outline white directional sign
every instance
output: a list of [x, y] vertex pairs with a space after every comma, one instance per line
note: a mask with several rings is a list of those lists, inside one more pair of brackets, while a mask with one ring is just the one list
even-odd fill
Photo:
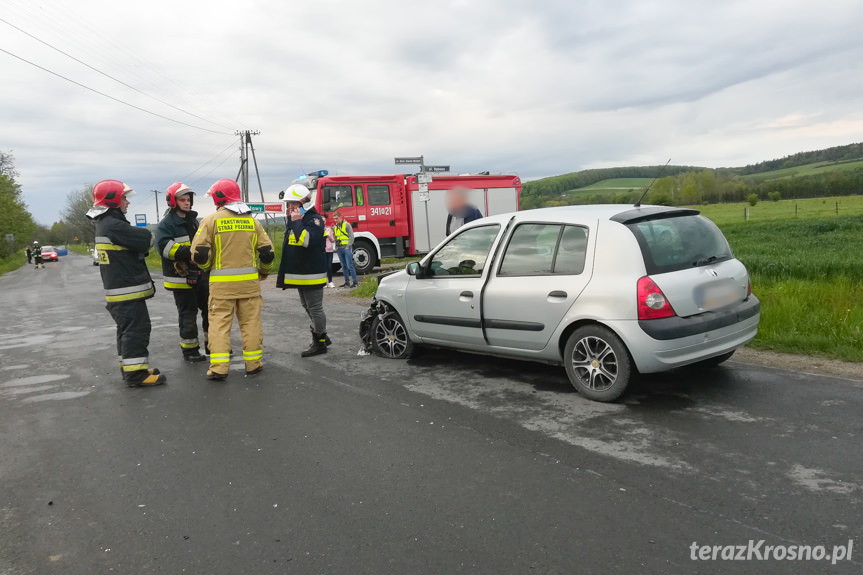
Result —
[[418, 195], [417, 197], [418, 201], [427, 202], [430, 198], [428, 183], [420, 183], [418, 186]]
[[433, 177], [431, 173], [418, 173], [417, 176], [417, 182], [420, 184], [428, 184], [433, 181]]

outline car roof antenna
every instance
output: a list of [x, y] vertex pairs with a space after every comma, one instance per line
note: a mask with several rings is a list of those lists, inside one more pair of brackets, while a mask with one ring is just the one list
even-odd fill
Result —
[[653, 180], [645, 190], [641, 196], [634, 205], [634, 207], [640, 207], [642, 201], [645, 197], [653, 185], [662, 174], [669, 164], [671, 160], [671, 157], [665, 164], [657, 173], [657, 174]]

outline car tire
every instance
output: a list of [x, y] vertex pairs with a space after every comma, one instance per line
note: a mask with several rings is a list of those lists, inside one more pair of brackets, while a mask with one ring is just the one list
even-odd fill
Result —
[[358, 239], [354, 242], [353, 253], [355, 270], [358, 275], [364, 275], [371, 272], [374, 268], [377, 259], [377, 255], [373, 245], [369, 241], [362, 239]]
[[377, 355], [391, 359], [408, 359], [413, 355], [415, 347], [408, 334], [406, 325], [397, 312], [391, 311], [375, 318], [370, 329], [373, 349]]
[[710, 358], [693, 364], [694, 367], [711, 368], [716, 367], [731, 358], [736, 350], [732, 350], [721, 355]]
[[566, 371], [571, 383], [579, 393], [592, 400], [603, 402], [612, 402], [621, 396], [630, 382], [633, 371], [632, 361], [626, 347], [617, 335], [607, 328], [597, 325], [586, 325], [575, 330], [570, 336], [565, 347], [564, 360]]

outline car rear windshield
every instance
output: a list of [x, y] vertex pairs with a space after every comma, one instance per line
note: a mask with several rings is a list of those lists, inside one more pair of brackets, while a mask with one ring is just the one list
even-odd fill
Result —
[[686, 215], [634, 222], [626, 225], [636, 237], [641, 249], [648, 274], [658, 274], [711, 264], [733, 258], [733, 254], [727, 241], [722, 233], [714, 223], [701, 215]]

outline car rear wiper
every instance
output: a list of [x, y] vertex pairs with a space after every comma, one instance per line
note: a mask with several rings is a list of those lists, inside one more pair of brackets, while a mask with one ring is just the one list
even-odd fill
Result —
[[717, 260], [718, 256], [714, 255], [706, 258], [700, 258], [693, 262], [693, 267], [702, 266], [713, 262]]

